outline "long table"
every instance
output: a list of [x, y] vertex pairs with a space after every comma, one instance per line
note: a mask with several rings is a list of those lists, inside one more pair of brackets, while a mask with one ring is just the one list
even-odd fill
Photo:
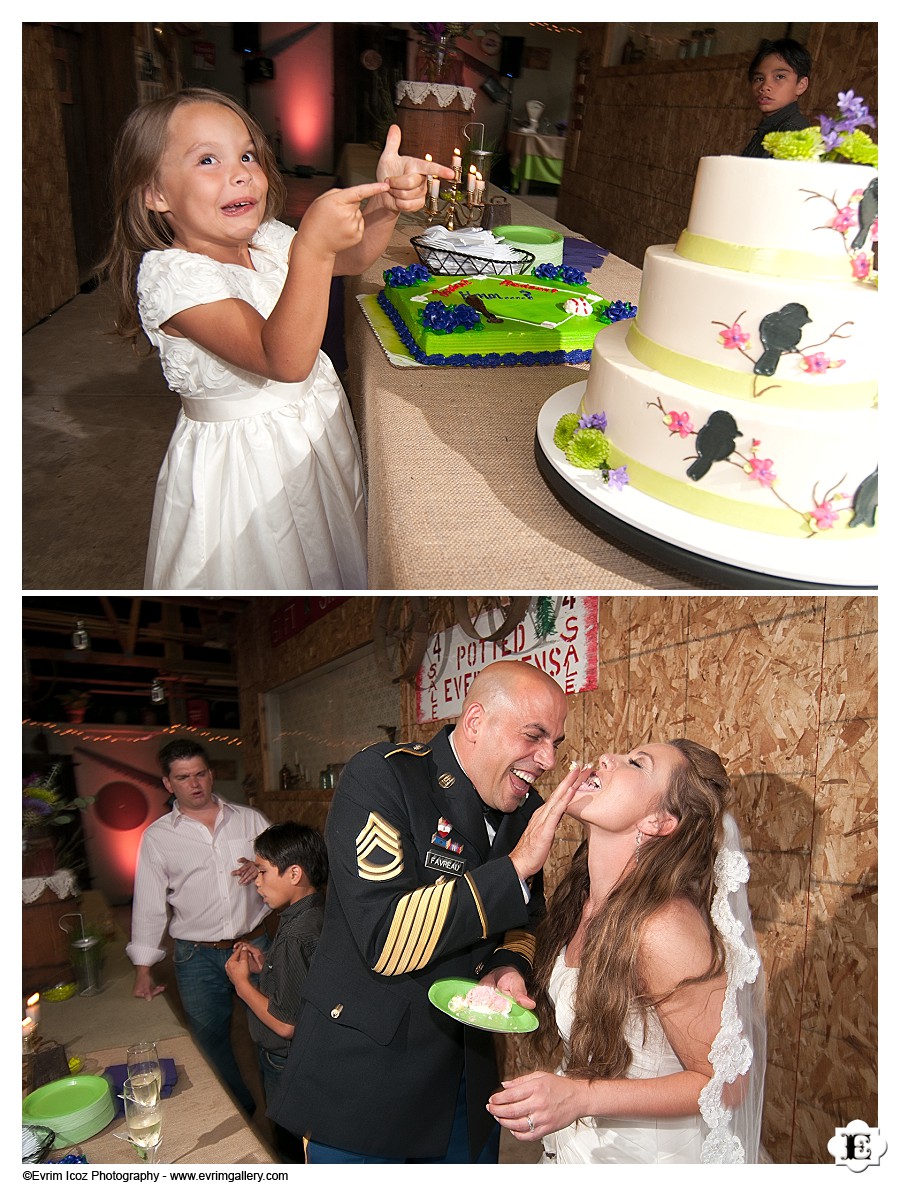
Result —
[[[162, 1144], [159, 1164], [272, 1164], [279, 1160], [249, 1124], [171, 1008], [163, 992], [148, 1002], [131, 996], [134, 970], [124, 953], [124, 940], [114, 940], [106, 951], [103, 990], [97, 995], [41, 1004], [40, 1036], [65, 1045], [67, 1055], [83, 1059], [83, 1073], [101, 1074], [107, 1067], [125, 1062], [126, 1046], [142, 1040], [156, 1041], [160, 1057], [174, 1059], [178, 1079], [170, 1095], [162, 1101]], [[133, 1146], [116, 1136], [125, 1132], [123, 1117], [116, 1118], [97, 1135], [79, 1143], [90, 1164], [131, 1165], [137, 1170], [144, 1166]], [[65, 1150], [56, 1150], [53, 1157], [63, 1156]]]
[[[484, 370], [392, 365], [360, 308], [356, 295], [379, 292], [385, 268], [417, 262], [410, 238], [424, 229], [423, 218], [401, 216], [385, 255], [359, 277], [348, 278], [344, 289], [349, 398], [361, 439], [368, 480], [369, 585], [373, 589], [520, 590], [604, 590], [705, 588], [708, 582], [652, 560], [579, 520], [545, 483], [534, 458], [534, 434], [539, 411], [550, 395], [586, 377], [588, 366], [515, 367]], [[587, 278], [591, 287], [607, 298], [637, 301], [641, 270], [610, 254]], [[572, 235], [571, 231], [515, 197], [510, 197], [512, 224], [539, 225]], [[363, 179], [362, 158], [345, 153], [346, 184]]]

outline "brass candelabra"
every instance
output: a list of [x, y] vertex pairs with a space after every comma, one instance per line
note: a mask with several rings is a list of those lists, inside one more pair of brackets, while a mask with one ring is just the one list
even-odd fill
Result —
[[[461, 154], [455, 149], [452, 162], [455, 176], [452, 182], [448, 182], [442, 193], [441, 180], [438, 176], [428, 176], [428, 193], [423, 213], [429, 226], [438, 221], [450, 232], [458, 226], [469, 226], [480, 222], [484, 209], [485, 180], [472, 164], [463, 187]], [[425, 160], [431, 161], [431, 154], [426, 154]]]

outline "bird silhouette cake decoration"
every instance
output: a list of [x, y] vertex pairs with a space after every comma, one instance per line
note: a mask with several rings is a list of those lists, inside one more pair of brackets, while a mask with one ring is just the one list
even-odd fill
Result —
[[798, 133], [776, 133], [764, 143], [775, 159], [708, 157], [700, 160], [687, 226], [676, 244], [646, 250], [636, 318], [606, 330], [595, 342], [589, 375], [577, 408], [559, 419], [553, 441], [573, 469], [595, 469], [597, 488], [632, 489], [693, 516], [765, 536], [844, 541], [870, 538], [877, 519], [877, 388], [879, 349], [877, 274], [878, 206], [877, 149], [861, 125], [875, 126], [863, 101], [849, 91], [838, 96], [839, 117]]

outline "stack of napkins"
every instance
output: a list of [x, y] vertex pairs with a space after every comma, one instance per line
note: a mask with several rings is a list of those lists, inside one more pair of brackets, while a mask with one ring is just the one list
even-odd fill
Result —
[[[462, 258], [461, 274], [476, 274], [481, 270], [477, 261], [484, 260], [503, 262], [514, 262], [521, 258], [519, 251], [496, 238], [491, 231], [481, 228], [468, 228], [452, 231], [440, 226], [432, 225], [420, 236], [418, 242], [426, 264], [434, 270], [446, 271], [444, 264], [447, 258], [445, 253], [450, 252]], [[465, 256], [473, 256], [473, 262], [469, 265], [465, 261]]]
[[[126, 1064], [114, 1064], [107, 1067], [102, 1073], [112, 1087], [114, 1100], [117, 1107], [117, 1115], [122, 1115], [124, 1111], [121, 1094], [125, 1080], [128, 1076], [128, 1068]], [[177, 1082], [178, 1076], [174, 1059], [170, 1058], [160, 1058], [159, 1062], [162, 1080], [160, 1094], [162, 1098], [168, 1097]]]

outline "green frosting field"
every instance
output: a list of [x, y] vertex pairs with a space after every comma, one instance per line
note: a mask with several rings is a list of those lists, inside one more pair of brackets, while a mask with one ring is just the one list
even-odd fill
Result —
[[[590, 350], [597, 332], [608, 322], [600, 322], [600, 314], [607, 303], [588, 287], [526, 277], [458, 277], [438, 276], [408, 287], [386, 287], [383, 296], [399, 314], [418, 347], [427, 355], [471, 355]], [[429, 302], [438, 301], [451, 308], [468, 303], [466, 297], [477, 302], [474, 307], [479, 314], [479, 323], [471, 328], [457, 328], [448, 333], [426, 328], [422, 323], [422, 315]], [[564, 307], [567, 300], [578, 297], [587, 299], [592, 311], [586, 316], [566, 313]], [[499, 319], [492, 322], [487, 313]]]

